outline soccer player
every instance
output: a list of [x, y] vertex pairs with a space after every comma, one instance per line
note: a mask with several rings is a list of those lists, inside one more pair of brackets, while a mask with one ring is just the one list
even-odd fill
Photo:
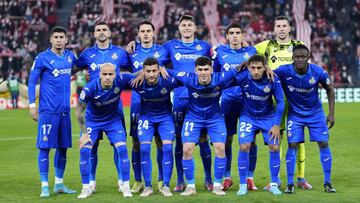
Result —
[[[194, 72], [195, 68], [194, 64], [194, 60], [201, 56], [210, 56], [210, 50], [211, 46], [206, 42], [195, 38], [196, 25], [195, 18], [190, 15], [184, 15], [180, 17], [178, 28], [182, 39], [174, 39], [167, 42], [162, 46], [168, 51], [172, 66], [175, 71], [181, 71]], [[176, 192], [182, 192], [185, 188], [183, 166], [182, 167], [183, 148], [181, 138], [181, 132], [184, 120], [188, 105], [189, 99], [188, 91], [186, 87], [179, 87], [174, 90], [173, 105], [173, 114], [175, 122], [176, 141], [175, 148], [175, 159], [177, 174], [177, 184], [173, 191]], [[205, 181], [204, 185], [208, 191], [211, 191], [213, 186], [211, 175], [211, 151], [206, 132], [202, 132], [199, 141], [200, 153], [203, 163], [205, 174]], [[127, 50], [128, 52], [132, 52], [135, 43], [133, 42], [128, 45]]]
[[[104, 22], [100, 21], [95, 24], [94, 29], [95, 45], [91, 47], [84, 50], [80, 55], [75, 65], [80, 68], [87, 68], [90, 76], [90, 81], [97, 80], [99, 77], [99, 68], [101, 64], [108, 63], [113, 63], [116, 67], [116, 74], [118, 75], [120, 72], [120, 67], [126, 67], [130, 65], [127, 60], [127, 55], [125, 50], [110, 43], [111, 31], [109, 25]], [[94, 140], [90, 158], [91, 162], [90, 185], [94, 193], [96, 190], [96, 171], [98, 160], [97, 154], [99, 142], [102, 138], [102, 131], [99, 131], [100, 135], [99, 134], [98, 140]], [[114, 161], [116, 164], [118, 175], [118, 182], [119, 192], [121, 192], [122, 182], [121, 177], [121, 173], [117, 155], [115, 148], [114, 149]], [[122, 102], [120, 101], [118, 110], [121, 116], [124, 128], [125, 128], [125, 121], [122, 108]]]
[[83, 187], [78, 199], [89, 198], [94, 191], [90, 188], [90, 157], [93, 144], [98, 138], [100, 131], [105, 132], [110, 142], [114, 147], [118, 156], [121, 169], [123, 185], [122, 191], [124, 197], [132, 197], [129, 184], [130, 172], [130, 165], [127, 152], [126, 141], [126, 133], [122, 124], [118, 110], [120, 98], [120, 94], [123, 89], [128, 86], [129, 81], [134, 77], [130, 74], [116, 75], [116, 66], [110, 63], [107, 63], [100, 65], [100, 78], [92, 81], [84, 87], [79, 97], [79, 103], [76, 110], [77, 119], [80, 127], [83, 133], [79, 140], [80, 148], [80, 169]]
[[195, 60], [195, 73], [183, 72], [179, 72], [168, 70], [171, 75], [188, 88], [189, 94], [189, 104], [184, 122], [182, 131], [183, 153], [183, 158], [182, 162], [187, 184], [185, 191], [180, 194], [184, 196], [188, 196], [196, 194], [194, 173], [195, 167], [193, 156], [193, 152], [202, 130], [206, 129], [208, 134], [215, 149], [214, 174], [215, 172], [214, 186], [212, 192], [216, 195], [226, 195], [221, 186], [222, 179], [225, 173], [226, 163], [225, 149], [226, 133], [226, 128], [223, 115], [222, 115], [219, 103], [222, 89], [226, 88], [230, 81], [235, 78], [237, 72], [233, 69], [223, 73], [219, 72], [213, 73], [212, 62], [210, 58], [206, 57], [200, 57]]
[[[160, 45], [154, 43], [155, 30], [154, 26], [151, 22], [147, 21], [142, 21], [138, 26], [137, 30], [140, 43], [136, 45], [134, 53], [130, 54], [128, 58], [131, 64], [131, 72], [136, 72], [143, 69], [143, 63], [146, 58], [151, 57], [156, 58], [160, 66], [161, 66], [169, 62], [167, 51]], [[143, 188], [143, 184], [141, 182], [141, 176], [140, 145], [139, 138], [137, 134], [138, 126], [138, 118], [140, 110], [140, 96], [136, 91], [132, 91], [131, 102], [131, 111], [130, 109], [131, 121], [130, 127], [131, 129], [130, 134], [133, 140], [132, 157], [132, 163], [135, 179], [134, 184], [132, 188], [132, 192], [137, 193]], [[158, 135], [154, 137], [157, 144], [157, 159], [159, 172], [158, 175], [158, 181], [159, 189], [163, 186], [163, 173], [161, 163], [162, 163], [163, 155], [161, 147], [161, 141]]]
[[[160, 76], [159, 63], [157, 59], [153, 57], [149, 57], [142, 63], [145, 80], [146, 81], [136, 88], [132, 88], [140, 95], [140, 107], [138, 125], [138, 138], [140, 142], [141, 160], [142, 173], [145, 181], [145, 188], [140, 196], [147, 197], [153, 193], [151, 182], [152, 172], [151, 149], [151, 142], [155, 132], [160, 134], [162, 142], [162, 150], [163, 154], [162, 163], [162, 168], [164, 180], [164, 186], [159, 188], [161, 193], [165, 196], [172, 196], [169, 186], [173, 168], [173, 141], [175, 137], [175, 129], [171, 109], [172, 111], [172, 105], [170, 99], [170, 94], [171, 90], [180, 85], [174, 78], [170, 77], [165, 80]], [[142, 29], [140, 26], [140, 32]]]
[[[67, 158], [66, 153], [68, 148], [72, 146], [70, 111], [70, 84], [71, 70], [76, 60], [75, 55], [70, 51], [65, 49], [65, 46], [68, 41], [67, 32], [63, 27], [56, 26], [50, 30], [50, 39], [51, 47], [45, 51], [38, 54], [31, 68], [30, 76], [28, 86], [28, 93], [30, 108], [30, 114], [33, 120], [38, 122], [37, 148], [39, 149], [38, 164], [42, 187], [42, 191], [39, 197], [50, 197], [48, 180], [49, 164], [49, 153], [51, 148], [56, 148], [54, 160], [55, 174], [55, 180], [54, 193], [60, 193], [73, 194], [77, 192], [66, 187], [63, 182], [63, 177]], [[39, 109], [37, 110], [35, 102], [36, 98], [36, 83], [40, 77]]]
[[[308, 62], [310, 55], [309, 49], [304, 45], [298, 45], [293, 48], [293, 64], [281, 65], [275, 72], [281, 81], [285, 95], [288, 100], [289, 108], [287, 125], [288, 149], [286, 156], [287, 176], [287, 186], [284, 193], [294, 194], [294, 182], [293, 182], [295, 166], [296, 156], [299, 144], [304, 142], [304, 128], [307, 127], [309, 129], [310, 141], [318, 143], [320, 154], [320, 162], [321, 160], [324, 176], [324, 184], [325, 192], [333, 193], [337, 191], [332, 186], [330, 178], [331, 177], [332, 157], [328, 144], [329, 136], [329, 130], [334, 124], [334, 111], [335, 95], [333, 87], [330, 82], [329, 76], [323, 68]], [[328, 115], [326, 118], [320, 101], [318, 97], [318, 87], [319, 83], [326, 90], [328, 99], [329, 107]], [[326, 126], [329, 122], [329, 127]]]
[[[248, 62], [248, 70], [243, 71], [236, 77], [237, 83], [240, 87], [243, 97], [243, 106], [240, 113], [238, 138], [239, 142], [238, 168], [240, 180], [240, 187], [237, 195], [246, 195], [248, 190], [247, 182], [247, 178], [249, 166], [249, 152], [251, 144], [257, 131], [261, 131], [264, 137], [264, 141], [269, 147], [269, 153], [270, 157], [269, 161], [269, 165], [271, 177], [271, 186], [269, 191], [276, 195], [280, 195], [281, 192], [278, 188], [278, 176], [280, 168], [280, 155], [279, 151], [280, 133], [280, 124], [284, 108], [284, 97], [282, 88], [279, 80], [276, 76], [274, 82], [267, 78], [265, 74], [266, 68], [265, 58], [259, 55], [253, 55]], [[273, 101], [273, 95], [276, 101], [276, 109], [274, 108]]]
[[[217, 46], [213, 56], [214, 62], [214, 67], [219, 66], [223, 72], [229, 71], [229, 69], [234, 69], [245, 61], [247, 61], [252, 55], [256, 53], [256, 49], [252, 46], [242, 47], [243, 38], [241, 26], [237, 23], [232, 23], [227, 27], [226, 32], [226, 38], [230, 44]], [[232, 146], [233, 136], [237, 131], [237, 124], [241, 107], [241, 89], [235, 86], [224, 90], [221, 97], [221, 108], [224, 115], [227, 133], [226, 145], [225, 146], [225, 151], [227, 159], [225, 178], [223, 185], [223, 190], [226, 190], [231, 187], [233, 183], [231, 177]]]
[[[273, 70], [277, 68], [281, 65], [287, 64], [291, 64], [293, 62], [292, 57], [293, 52], [292, 50], [294, 46], [304, 43], [290, 38], [291, 27], [289, 19], [285, 16], [279, 16], [275, 18], [274, 29], [275, 39], [268, 40], [261, 42], [255, 46], [258, 54], [266, 57], [268, 65]], [[298, 178], [297, 185], [303, 189], [310, 189], [313, 187], [305, 180], [305, 148], [303, 142], [299, 146], [297, 164], [297, 176]], [[284, 133], [285, 127], [285, 120], [287, 113], [287, 105], [285, 105], [285, 112], [282, 119], [281, 126], [281, 136], [282, 138]], [[250, 151], [254, 152], [252, 156], [256, 157], [257, 148], [255, 144]], [[249, 170], [249, 177], [252, 177], [254, 170]], [[263, 189], [268, 190], [270, 185], [269, 185]], [[280, 144], [280, 155], [282, 150]], [[254, 160], [255, 164], [256, 164], [256, 159]], [[287, 101], [285, 98], [285, 104]], [[255, 167], [252, 168], [255, 169]]]

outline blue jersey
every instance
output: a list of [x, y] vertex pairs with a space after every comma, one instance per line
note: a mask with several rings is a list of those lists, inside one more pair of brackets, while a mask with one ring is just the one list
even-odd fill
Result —
[[168, 70], [170, 75], [180, 81], [183, 85], [187, 87], [189, 91], [189, 104], [186, 115], [187, 118], [192, 118], [205, 120], [208, 119], [212, 119], [218, 117], [222, 115], [221, 109], [219, 104], [219, 100], [221, 96], [222, 89], [227, 88], [231, 81], [235, 78], [236, 74], [236, 70], [231, 70], [224, 73], [216, 72], [212, 74], [212, 79], [209, 85], [205, 86], [198, 83], [198, 77], [195, 73], [179, 72]]
[[113, 85], [110, 89], [104, 89], [101, 87], [101, 83], [100, 79], [94, 80], [87, 84], [83, 89], [79, 97], [80, 101], [87, 104], [85, 115], [86, 121], [99, 122], [104, 122], [112, 119], [117, 116], [120, 117], [118, 110], [119, 103], [121, 91], [128, 87], [129, 87], [129, 82], [134, 76], [130, 74], [122, 74], [117, 76], [114, 80]]
[[[130, 72], [134, 73], [140, 70], [142, 70], [143, 66], [143, 62], [149, 57], [153, 57], [157, 59], [161, 67], [169, 62], [168, 54], [167, 50], [162, 47], [161, 45], [155, 44], [150, 48], [145, 48], [141, 47], [141, 44], [137, 43], [136, 46], [135, 51], [133, 54], [129, 54], [128, 57], [129, 63], [131, 63], [131, 68]], [[132, 95], [131, 100], [132, 103], [140, 103], [140, 98], [139, 94], [135, 91], [132, 91]]]
[[[238, 49], [234, 49], [230, 48], [230, 45], [221, 45], [216, 49], [217, 55], [217, 56], [214, 61], [214, 68], [219, 67], [220, 67], [222, 72], [227, 71], [230, 69], [234, 69], [244, 62], [248, 60], [252, 55], [256, 54], [256, 50], [253, 46], [249, 46], [242, 48]], [[222, 92], [222, 96], [221, 100], [224, 101], [232, 102], [232, 101], [236, 100], [240, 101], [241, 97], [241, 90], [239, 87], [235, 86], [227, 89]]]
[[[185, 43], [178, 39], [174, 39], [167, 42], [162, 46], [168, 51], [171, 62], [174, 70], [177, 71], [194, 72], [195, 66], [195, 61], [198, 57], [202, 56], [206, 56], [210, 57], [210, 52], [211, 46], [207, 42], [200, 40], [196, 39], [191, 43]], [[188, 92], [187, 88], [183, 87], [179, 87], [174, 90], [174, 98], [189, 98]]]
[[120, 73], [120, 67], [126, 67], [130, 66], [127, 59], [127, 54], [125, 50], [121, 48], [111, 44], [109, 46], [107, 49], [100, 49], [95, 43], [95, 45], [91, 47], [84, 50], [80, 55], [76, 63], [76, 66], [80, 68], [87, 68], [90, 76], [90, 81], [91, 81], [98, 78], [99, 77], [100, 67], [101, 64], [108, 63], [115, 65], [116, 69], [116, 74], [119, 75]]
[[289, 105], [289, 116], [291, 115], [299, 117], [305, 117], [312, 116], [318, 114], [323, 114], [323, 110], [318, 94], [318, 87], [319, 83], [325, 86], [330, 85], [330, 79], [326, 71], [322, 68], [314, 64], [309, 64], [306, 74], [302, 75], [296, 74], [295, 68], [293, 64], [288, 64], [286, 65], [281, 65], [278, 69], [274, 70], [280, 79], [282, 84], [283, 89]]
[[172, 106], [170, 98], [170, 94], [171, 90], [181, 85], [174, 78], [170, 77], [166, 80], [159, 76], [158, 83], [154, 85], [149, 85], [145, 82], [140, 86], [134, 89], [134, 91], [138, 92], [141, 97], [140, 110], [140, 115], [153, 115], [172, 114], [171, 109], [172, 111]]
[[[240, 87], [242, 91], [243, 97], [242, 103], [243, 107], [240, 114], [244, 116], [247, 116], [253, 119], [262, 119], [275, 118], [275, 125], [280, 125], [281, 120], [285, 105], [283, 92], [280, 81], [276, 76], [274, 82], [272, 82], [264, 75], [262, 79], [256, 80], [253, 79], [250, 72], [246, 70], [238, 74], [236, 78], [236, 82]], [[272, 96], [275, 97], [277, 109], [275, 115], [275, 108], [274, 108]]]
[[40, 78], [39, 111], [41, 113], [62, 113], [70, 111], [70, 86], [71, 70], [76, 60], [76, 56], [72, 52], [68, 50], [64, 50], [64, 54], [60, 56], [51, 51], [50, 48], [45, 51], [37, 55], [32, 66], [28, 86], [28, 91], [29, 103], [35, 103], [36, 95], [36, 84], [38, 79]]

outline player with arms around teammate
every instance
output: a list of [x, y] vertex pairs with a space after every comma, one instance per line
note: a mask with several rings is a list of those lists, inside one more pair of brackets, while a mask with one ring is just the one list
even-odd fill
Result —
[[[227, 27], [226, 32], [226, 38], [230, 44], [217, 46], [216, 49], [213, 53], [216, 53], [213, 55], [214, 61], [214, 67], [220, 66], [222, 72], [230, 71], [228, 69], [234, 69], [241, 64], [246, 61], [253, 55], [256, 53], [256, 49], [252, 46], [242, 47], [243, 38], [241, 26], [237, 23], [232, 23]], [[237, 124], [241, 107], [241, 91], [240, 87], [236, 86], [223, 90], [221, 98], [221, 108], [225, 118], [225, 122], [227, 130], [227, 137], [226, 142], [225, 149], [227, 160], [225, 178], [223, 185], [223, 190], [226, 190], [231, 187], [233, 183], [231, 177], [232, 146], [233, 136], [237, 131]]]
[[83, 133], [79, 140], [80, 148], [80, 169], [83, 187], [81, 193], [78, 197], [79, 199], [90, 197], [93, 191], [90, 187], [90, 155], [93, 144], [98, 138], [100, 130], [101, 131], [105, 132], [110, 142], [114, 147], [118, 156], [121, 169], [123, 184], [122, 192], [124, 197], [132, 197], [129, 184], [130, 172], [130, 165], [127, 152], [126, 141], [126, 133], [122, 124], [118, 108], [121, 91], [128, 87], [128, 83], [134, 77], [130, 74], [126, 74], [116, 75], [116, 67], [110, 63], [105, 63], [100, 66], [100, 78], [89, 83], [84, 87], [79, 97], [79, 103], [76, 110], [77, 119], [80, 127]]
[[[38, 122], [37, 148], [39, 149], [38, 164], [42, 186], [42, 191], [40, 197], [49, 197], [48, 173], [49, 169], [49, 153], [51, 148], [56, 148], [54, 160], [55, 174], [55, 181], [54, 192], [72, 194], [77, 193], [63, 185], [63, 177], [67, 158], [66, 153], [68, 148], [72, 147], [72, 138], [70, 114], [70, 84], [71, 70], [76, 59], [75, 55], [71, 51], [64, 49], [68, 40], [66, 36], [67, 32], [63, 27], [55, 26], [50, 32], [50, 38], [51, 48], [37, 55], [31, 69], [28, 87], [28, 93], [30, 108], [30, 114], [33, 120]], [[39, 78], [40, 81], [39, 109], [36, 108], [35, 99], [36, 101], [36, 84]]]
[[164, 187], [159, 188], [161, 193], [165, 196], [172, 196], [169, 186], [173, 168], [173, 141], [175, 137], [175, 129], [171, 109], [172, 111], [172, 105], [170, 99], [170, 93], [172, 89], [180, 85], [175, 79], [171, 77], [164, 79], [160, 76], [159, 64], [156, 58], [151, 57], [146, 59], [143, 64], [143, 69], [145, 80], [139, 87], [133, 89], [139, 94], [141, 99], [138, 124], [138, 135], [140, 143], [142, 173], [144, 177], [145, 184], [145, 188], [140, 196], [146, 197], [152, 194], [153, 192], [151, 184], [152, 171], [151, 150], [151, 145], [152, 139], [155, 133], [159, 133], [162, 141], [162, 147], [163, 157], [161, 161], [164, 181]]
[[[160, 66], [168, 63], [168, 54], [166, 50], [160, 45], [154, 43], [154, 35], [155, 30], [154, 26], [151, 22], [147, 21], [142, 21], [138, 26], [137, 30], [140, 43], [136, 45], [134, 53], [128, 55], [128, 59], [131, 64], [131, 68], [130, 72], [134, 73], [139, 71], [143, 69], [143, 63], [147, 58], [152, 57], [156, 58]], [[130, 129], [131, 127], [130, 135], [133, 139], [132, 158], [132, 163], [134, 174], [135, 180], [134, 184], [132, 188], [132, 192], [137, 193], [143, 188], [143, 184], [141, 182], [141, 166], [140, 145], [139, 138], [137, 134], [138, 126], [138, 118], [141, 106], [140, 104], [141, 102], [140, 96], [138, 92], [134, 90], [131, 97], [131, 105], [130, 114], [131, 118]], [[159, 172], [158, 174], [158, 178], [159, 190], [163, 184], [163, 177], [162, 164], [163, 155], [161, 147], [161, 141], [156, 133], [155, 140], [157, 147], [157, 160]]]
[[[106, 63], [110, 63], [115, 65], [116, 69], [116, 75], [120, 74], [120, 67], [125, 67], [129, 66], [127, 59], [127, 55], [125, 50], [110, 43], [111, 31], [109, 25], [105, 22], [100, 21], [95, 24], [94, 29], [95, 45], [84, 50], [80, 55], [75, 65], [79, 68], [86, 68], [90, 76], [90, 81], [97, 80], [99, 77], [100, 65]], [[97, 152], [98, 150], [99, 142], [102, 138], [102, 131], [99, 131], [99, 135], [98, 140], [94, 140], [90, 158], [91, 162], [90, 183], [91, 187], [94, 193], [96, 190], [96, 172], [98, 160]], [[122, 183], [121, 176], [120, 166], [118, 162], [117, 152], [114, 147], [114, 162], [115, 162], [118, 174], [118, 182], [119, 192], [121, 192]], [[122, 102], [120, 101], [118, 110], [121, 116], [121, 119], [125, 129], [125, 121], [122, 106]]]
[[[279, 77], [289, 104], [289, 108], [287, 125], [288, 149], [286, 156], [287, 174], [287, 186], [284, 193], [294, 194], [294, 182], [293, 182], [297, 150], [299, 144], [304, 142], [304, 128], [307, 127], [309, 129], [310, 141], [319, 143], [320, 157], [324, 175], [324, 184], [325, 192], [333, 193], [337, 191], [332, 187], [331, 180], [332, 155], [328, 145], [329, 135], [329, 129], [335, 124], [334, 115], [335, 95], [333, 87], [330, 82], [330, 79], [327, 73], [323, 68], [308, 62], [310, 55], [308, 48], [304, 45], [296, 45], [293, 50], [293, 64], [283, 65], [274, 71]], [[329, 104], [329, 110], [328, 115], [326, 118], [320, 101], [318, 97], [318, 87], [319, 83], [326, 90]]]
[[[259, 55], [253, 55], [248, 62], [248, 70], [241, 72], [236, 78], [237, 85], [239, 85], [242, 91], [243, 99], [243, 106], [240, 113], [238, 138], [239, 142], [238, 168], [240, 179], [240, 188], [236, 195], [243, 195], [247, 194], [248, 187], [247, 182], [247, 178], [249, 166], [249, 152], [251, 144], [257, 131], [261, 131], [263, 135], [265, 143], [269, 145], [269, 153], [270, 157], [269, 161], [269, 165], [271, 177], [271, 181], [270, 192], [276, 195], [280, 195], [281, 192], [278, 188], [278, 176], [280, 169], [280, 155], [279, 151], [280, 133], [280, 124], [284, 108], [284, 96], [280, 81], [277, 77], [274, 78], [274, 82], [267, 78], [265, 73], [266, 69], [265, 64], [265, 58]], [[276, 101], [276, 109], [274, 108], [273, 101], [273, 96]]]
[[212, 192], [216, 195], [225, 195], [226, 193], [222, 191], [221, 182], [225, 173], [226, 159], [225, 152], [226, 128], [223, 115], [222, 115], [219, 103], [222, 89], [227, 88], [231, 80], [235, 78], [236, 74], [236, 70], [232, 69], [229, 71], [223, 73], [219, 72], [213, 73], [212, 62], [210, 58], [206, 57], [200, 57], [195, 60], [195, 73], [179, 72], [168, 70], [170, 75], [174, 77], [189, 89], [189, 105], [184, 122], [182, 131], [183, 153], [183, 168], [187, 182], [187, 186], [185, 190], [181, 195], [188, 196], [196, 194], [194, 171], [195, 168], [193, 156], [193, 152], [202, 130], [206, 129], [214, 147], [216, 156], [214, 163], [214, 175], [215, 173], [214, 186]]

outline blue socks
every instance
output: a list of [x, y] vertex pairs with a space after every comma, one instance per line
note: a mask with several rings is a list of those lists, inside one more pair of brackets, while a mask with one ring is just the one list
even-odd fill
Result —
[[289, 147], [287, 151], [286, 158], [287, 173], [287, 177], [288, 185], [293, 185], [294, 183], [294, 179], [293, 181], [295, 168], [296, 162], [296, 160], [297, 148], [293, 148]]
[[164, 185], [168, 187], [170, 186], [170, 182], [172, 174], [173, 168], [173, 164], [174, 160], [172, 152], [173, 150], [173, 145], [171, 144], [165, 144], [162, 146], [163, 156], [162, 165], [163, 177]]
[[80, 164], [79, 162], [80, 167], [80, 171], [82, 180], [82, 184], [89, 184], [90, 178], [90, 157], [91, 151], [92, 149], [84, 147], [80, 149]]
[[252, 177], [254, 176], [254, 172], [256, 167], [257, 157], [257, 145], [251, 145], [249, 153], [249, 166], [248, 173], [247, 177]]
[[271, 151], [269, 152], [270, 154], [269, 165], [271, 178], [271, 182], [274, 183], [278, 183], [279, 181], [279, 177], [278, 177], [280, 169], [280, 152], [278, 151]]
[[320, 160], [322, 165], [324, 176], [324, 184], [329, 183], [331, 183], [331, 175], [332, 159], [332, 155], [330, 150], [329, 147], [324, 147], [326, 148], [320, 148]]
[[141, 182], [141, 162], [140, 164], [141, 160], [140, 151], [132, 151], [132, 163], [135, 179], [136, 181]]
[[181, 137], [177, 136], [176, 135], [175, 150], [175, 160], [177, 175], [177, 184], [183, 184], [184, 182], [184, 174], [182, 162], [183, 152], [183, 147]]
[[183, 159], [182, 161], [183, 169], [187, 182], [187, 184], [195, 184], [194, 175], [194, 160], [193, 158], [189, 160], [185, 160]]
[[113, 146], [114, 151], [114, 155], [113, 157], [116, 168], [118, 175], [118, 180], [122, 180], [121, 168], [120, 163], [119, 157], [117, 151], [115, 147]]
[[117, 147], [116, 148], [117, 153], [118, 151], [118, 155], [120, 159], [120, 164], [122, 175], [122, 180], [125, 181], [129, 181], [130, 177], [130, 163], [128, 157], [127, 149], [126, 145], [122, 145]]
[[98, 161], [98, 156], [97, 151], [98, 153], [99, 140], [97, 140], [93, 145], [92, 150], [91, 148], [90, 163], [90, 179], [91, 181], [95, 181], [96, 179], [96, 172]]
[[38, 161], [38, 165], [40, 176], [41, 182], [48, 182], [48, 178], [49, 164], [49, 155], [50, 149], [47, 149], [39, 148]]
[[145, 186], [148, 187], [152, 187], [151, 183], [152, 167], [152, 163], [150, 155], [151, 151], [151, 144], [140, 144], [141, 160], [141, 170], [144, 178]]
[[249, 166], [249, 152], [243, 151], [239, 151], [238, 156], [238, 171], [240, 179], [240, 184], [245, 184], [247, 183], [246, 180], [248, 174]]
[[231, 171], [232, 155], [232, 147], [230, 144], [229, 146], [225, 146], [225, 152], [227, 160], [226, 165], [225, 177], [231, 177]]
[[63, 178], [64, 173], [66, 164], [66, 159], [67, 159], [66, 155], [67, 149], [65, 148], [57, 148], [55, 154], [54, 158], [55, 176], [58, 178]]
[[222, 158], [216, 156], [215, 158], [214, 165], [214, 173], [215, 179], [214, 177], [214, 182], [217, 183], [221, 184], [222, 182], [222, 178], [224, 177], [226, 168], [226, 164], [227, 160], [226, 156]]
[[200, 153], [202, 160], [205, 173], [205, 180], [207, 183], [211, 183], [212, 182], [211, 169], [211, 161], [212, 163], [211, 156], [211, 152], [210, 145], [208, 141], [204, 141], [206, 142], [199, 142], [200, 152]]
[[158, 172], [158, 181], [162, 181], [163, 179], [163, 168], [162, 164], [163, 156], [164, 156], [163, 154], [163, 150], [158, 148], [157, 149], [157, 156]]

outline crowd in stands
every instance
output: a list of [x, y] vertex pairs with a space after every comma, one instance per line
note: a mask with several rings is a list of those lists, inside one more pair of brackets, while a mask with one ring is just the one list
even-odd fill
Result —
[[[312, 29], [311, 40], [312, 61], [324, 67], [330, 74], [333, 81], [338, 86], [347, 86], [360, 85], [360, 0], [350, 0], [345, 2], [338, 0], [307, 0], [305, 17], [309, 22]], [[0, 33], [0, 65], [2, 74], [8, 74], [11, 70], [22, 73], [23, 78], [27, 77], [26, 71], [30, 68], [35, 55], [47, 47], [48, 41], [42, 39], [48, 38], [48, 30], [57, 23], [56, 8], [55, 0], [13, 0], [13, 1], [0, 1], [0, 14], [1, 18]], [[230, 22], [237, 21], [242, 25], [246, 41], [252, 45], [269, 38], [273, 38], [273, 19], [278, 15], [292, 16], [292, 1], [278, 0], [220, 0], [217, 7], [220, 20], [219, 30], [225, 35], [225, 28]], [[146, 17], [150, 18], [152, 12], [151, 1], [141, 0], [132, 1], [126, 0], [113, 0], [114, 11], [107, 19], [112, 29], [112, 42], [117, 45], [124, 46], [136, 37], [136, 25]], [[103, 10], [101, 6], [101, 0], [77, 0], [70, 17], [68, 26], [69, 34], [69, 47], [79, 54], [85, 48], [93, 44], [92, 30], [96, 21], [103, 20]], [[179, 17], [184, 14], [191, 14], [196, 17], [198, 28], [198, 38], [209, 40], [209, 31], [204, 22], [204, 16], [201, 8], [205, 5], [206, 0], [185, 1], [177, 0], [166, 0], [164, 25], [157, 35], [157, 42], [162, 43], [166, 40], [179, 37], [177, 26]]]

